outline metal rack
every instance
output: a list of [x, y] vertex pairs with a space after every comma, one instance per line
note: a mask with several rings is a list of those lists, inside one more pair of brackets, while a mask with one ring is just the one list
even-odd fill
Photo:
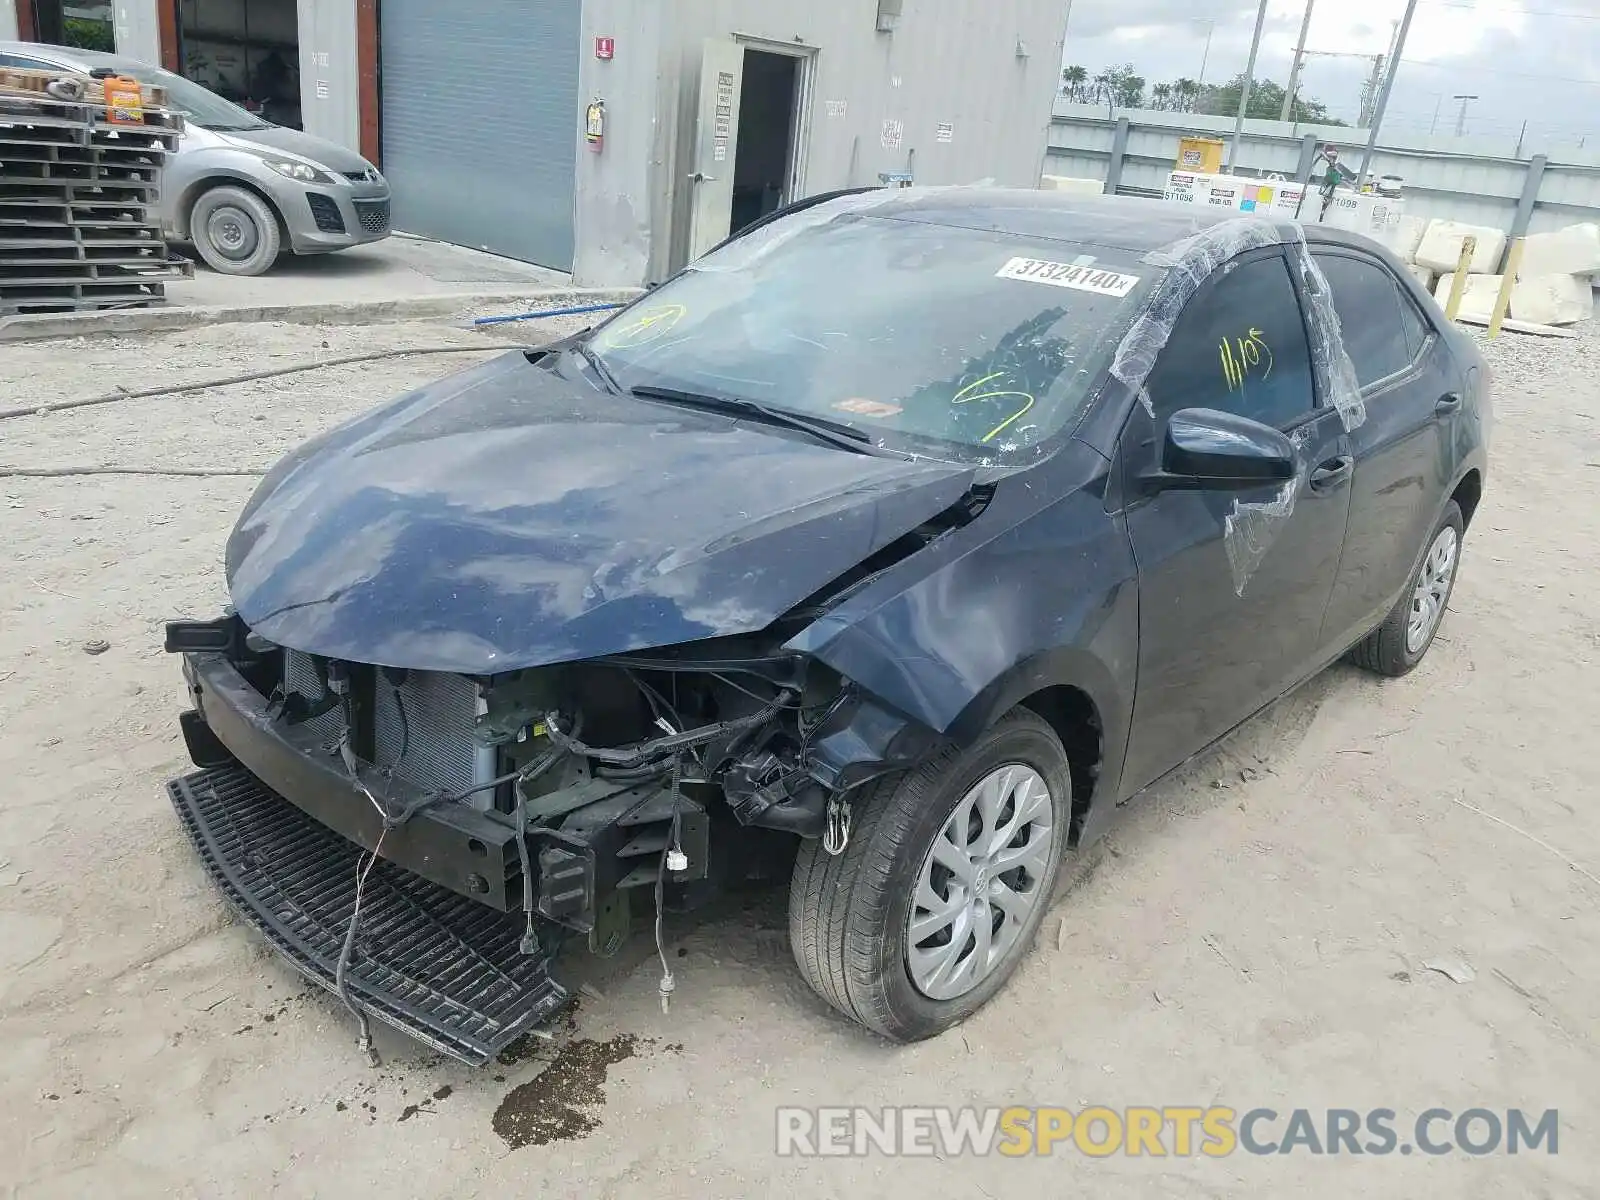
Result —
[[165, 302], [164, 283], [193, 274], [191, 262], [169, 256], [160, 228], [159, 195], [165, 158], [177, 150], [183, 117], [167, 109], [163, 90], [144, 87], [141, 123], [113, 123], [100, 81], [39, 71], [0, 69], [0, 315], [149, 306]]

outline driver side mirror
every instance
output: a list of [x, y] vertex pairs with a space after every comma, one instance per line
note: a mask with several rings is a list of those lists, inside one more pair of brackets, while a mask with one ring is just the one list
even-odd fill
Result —
[[1282, 431], [1245, 417], [1208, 409], [1193, 408], [1178, 411], [1168, 421], [1162, 441], [1159, 469], [1145, 473], [1144, 480], [1149, 490], [1238, 490], [1291, 480], [1297, 472], [1297, 450]]

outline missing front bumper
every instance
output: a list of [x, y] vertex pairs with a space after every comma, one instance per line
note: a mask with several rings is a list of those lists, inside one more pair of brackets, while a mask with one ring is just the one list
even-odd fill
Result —
[[[480, 1065], [564, 1006], [568, 993], [548, 975], [548, 959], [520, 954], [521, 921], [444, 889], [381, 859], [367, 878], [360, 929], [347, 978], [353, 998], [367, 1012], [429, 1046], [470, 1065]], [[332, 992], [340, 949], [353, 907], [358, 848], [278, 796], [241, 767], [201, 771], [168, 783], [171, 798], [208, 871], [230, 904], [306, 977]]]

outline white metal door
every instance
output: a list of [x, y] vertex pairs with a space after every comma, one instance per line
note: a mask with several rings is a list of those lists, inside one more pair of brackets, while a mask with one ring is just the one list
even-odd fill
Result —
[[730, 231], [744, 46], [732, 40], [708, 39], [704, 46], [700, 79], [696, 154], [690, 178], [692, 189], [689, 258], [691, 262], [728, 236]]

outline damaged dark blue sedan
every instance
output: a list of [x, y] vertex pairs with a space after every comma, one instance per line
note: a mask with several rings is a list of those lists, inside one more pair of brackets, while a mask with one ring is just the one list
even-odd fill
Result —
[[[1485, 477], [1489, 378], [1479, 357], [1387, 250], [1356, 235], [1151, 202], [957, 188], [870, 191], [801, 204], [735, 238], [589, 332], [450, 376], [314, 439], [277, 465], [249, 501], [226, 548], [232, 607], [222, 618], [169, 625], [193, 700], [181, 723], [196, 771], [169, 787], [187, 829], [223, 893], [294, 965], [348, 1003], [466, 1061], [481, 1062], [564, 1003], [553, 962], [581, 948], [607, 956], [664, 908], [691, 907], [746, 879], [790, 875], [791, 942], [802, 974], [829, 1004], [891, 1039], [922, 1039], [966, 1017], [1001, 989], [1034, 938], [1065, 856], [1099, 837], [1117, 806], [1342, 655], [1390, 676], [1415, 667], [1438, 630]], [[663, 953], [662, 1003], [674, 982]]]

